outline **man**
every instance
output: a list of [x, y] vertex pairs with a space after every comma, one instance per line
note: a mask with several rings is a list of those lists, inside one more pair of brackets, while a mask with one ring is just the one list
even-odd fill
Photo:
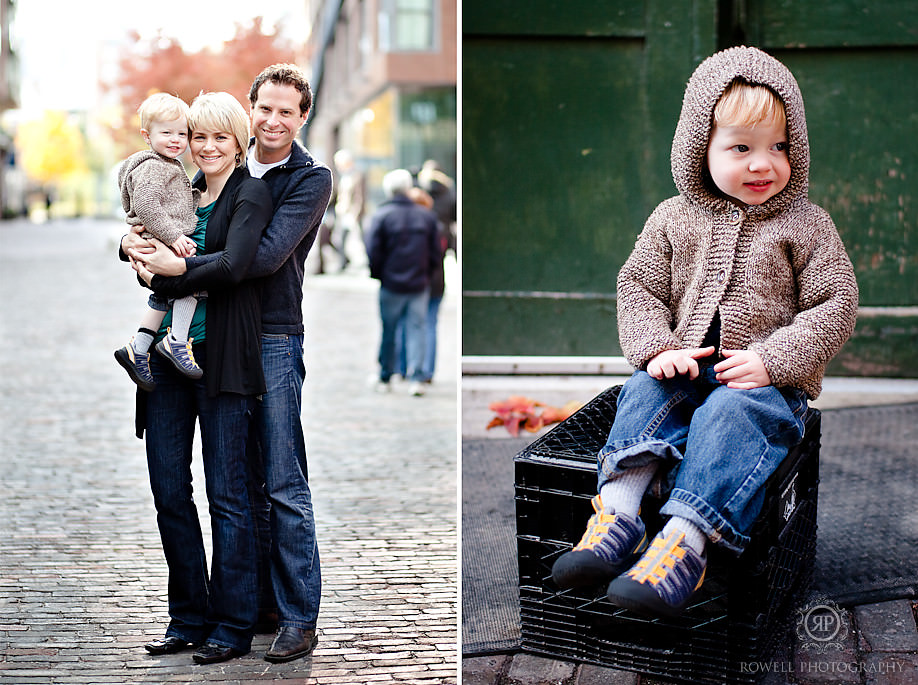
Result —
[[380, 313], [382, 321], [382, 335], [379, 354], [380, 371], [378, 389], [388, 390], [391, 377], [395, 370], [396, 331], [400, 319], [405, 318], [406, 375], [411, 384], [411, 394], [422, 396], [423, 366], [426, 342], [426, 323], [431, 278], [443, 253], [439, 248], [437, 218], [431, 211], [414, 203], [408, 195], [413, 186], [413, 180], [409, 170], [399, 169], [386, 174], [383, 180], [383, 188], [388, 200], [384, 202], [372, 217], [367, 248], [371, 277], [380, 280]]
[[[278, 631], [264, 659], [281, 663], [309, 655], [317, 642], [316, 627], [321, 591], [321, 576], [310, 490], [307, 481], [305, 442], [301, 421], [301, 393], [306, 371], [302, 356], [304, 332], [301, 303], [305, 260], [314, 240], [331, 195], [332, 177], [329, 168], [314, 159], [295, 138], [307, 119], [312, 103], [312, 90], [298, 66], [277, 63], [265, 69], [253, 82], [249, 96], [253, 140], [248, 157], [249, 172], [269, 184], [274, 205], [273, 219], [265, 231], [247, 278], [264, 278], [262, 354], [267, 390], [256, 407], [256, 439], [252, 452], [256, 529], [261, 555], [268, 556], [268, 511], [270, 515], [270, 564], [260, 564], [260, 571], [270, 565], [270, 578], [278, 615]], [[122, 250], [142, 249], [147, 266], [157, 274], [178, 276], [200, 264], [220, 257], [219, 253], [179, 259], [166, 246], [146, 243], [133, 233], [122, 240]], [[266, 491], [269, 504], [257, 495]]]

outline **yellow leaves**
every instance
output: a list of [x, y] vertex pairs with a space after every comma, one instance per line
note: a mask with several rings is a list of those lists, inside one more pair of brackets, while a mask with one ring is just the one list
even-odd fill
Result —
[[87, 171], [83, 131], [73, 122], [64, 111], [46, 111], [40, 119], [24, 122], [20, 125], [16, 138], [16, 145], [22, 165], [29, 177], [42, 184], [60, 182], [75, 174]]
[[507, 400], [493, 403], [488, 408], [496, 414], [487, 427], [488, 431], [494, 427], [503, 425], [512, 436], [517, 437], [521, 428], [534, 434], [546, 426], [563, 421], [583, 406], [581, 402], [573, 401], [569, 402], [559, 408], [551, 406], [523, 396], [510, 396]]

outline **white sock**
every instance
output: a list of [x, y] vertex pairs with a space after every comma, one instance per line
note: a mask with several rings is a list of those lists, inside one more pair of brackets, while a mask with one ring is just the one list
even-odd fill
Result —
[[664, 538], [675, 530], [683, 533], [685, 542], [695, 551], [700, 555], [704, 553], [707, 537], [701, 529], [689, 520], [674, 515], [665, 525], [661, 533]]
[[197, 304], [197, 300], [192, 296], [187, 296], [175, 300], [173, 304], [172, 315], [171, 334], [174, 339], [181, 342], [187, 342], [191, 323]]
[[656, 472], [658, 464], [655, 462], [644, 466], [628, 469], [600, 487], [600, 496], [605, 513], [619, 512], [634, 518], [638, 515], [642, 499]]
[[150, 347], [154, 339], [154, 336], [144, 331], [138, 331], [133, 338], [131, 345], [135, 353], [139, 353], [144, 354], [148, 353]]

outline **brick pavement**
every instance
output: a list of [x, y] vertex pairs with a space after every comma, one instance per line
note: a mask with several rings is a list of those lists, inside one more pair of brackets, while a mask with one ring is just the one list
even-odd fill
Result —
[[[141, 648], [144, 642], [163, 633], [166, 623], [166, 577], [147, 480], [143, 443], [132, 436], [133, 389], [111, 355], [134, 331], [145, 297], [129, 269], [114, 258], [120, 223], [80, 220], [34, 225], [16, 221], [0, 224], [0, 485], [0, 684], [59, 683], [223, 682], [372, 683], [455, 683], [457, 679], [456, 305], [449, 297], [441, 310], [441, 354], [437, 380], [425, 398], [368, 393], [366, 379], [374, 370], [378, 329], [373, 282], [360, 275], [309, 277], [305, 297], [308, 377], [304, 394], [304, 418], [324, 580], [318, 647], [311, 658], [273, 666], [261, 659], [271, 636], [257, 636], [250, 655], [215, 666], [195, 666], [188, 653], [152, 658]], [[204, 480], [198, 463], [195, 481]]]

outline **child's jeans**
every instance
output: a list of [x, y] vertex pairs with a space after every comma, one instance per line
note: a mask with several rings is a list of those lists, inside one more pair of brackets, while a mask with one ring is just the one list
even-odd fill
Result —
[[700, 376], [693, 381], [684, 376], [659, 381], [639, 370], [625, 383], [618, 398], [617, 413], [606, 444], [598, 454], [598, 475], [599, 487], [627, 469], [660, 460], [662, 469], [672, 468], [668, 480], [673, 486], [660, 513], [670, 516], [676, 515], [694, 523], [713, 541], [737, 553], [741, 552], [750, 540], [746, 534], [761, 510], [764, 499], [764, 484], [794, 446], [802, 440], [804, 428], [803, 418], [807, 408], [805, 392], [795, 389], [770, 386], [748, 390], [730, 389], [717, 381], [711, 365], [700, 365]]

